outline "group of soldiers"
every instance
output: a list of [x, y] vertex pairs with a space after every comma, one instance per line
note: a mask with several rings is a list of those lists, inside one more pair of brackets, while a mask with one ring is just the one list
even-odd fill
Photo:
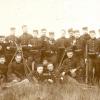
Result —
[[[55, 40], [54, 36], [55, 36], [54, 32], [50, 32], [48, 33], [49, 37], [45, 36], [47, 35], [47, 30], [45, 29], [41, 29], [41, 36], [39, 37], [38, 38], [39, 32], [38, 30], [33, 30], [33, 33], [31, 34], [28, 33], [27, 25], [23, 25], [22, 28], [23, 33], [20, 37], [16, 37], [16, 30], [13, 26], [10, 30], [10, 35], [6, 37], [2, 36], [0, 36], [0, 85], [4, 82], [10, 82], [15, 80], [20, 81], [26, 78], [39, 82], [45, 82], [54, 83], [58, 81], [60, 82], [68, 79], [65, 77], [68, 75], [81, 82], [92, 83], [96, 82], [99, 83], [100, 77], [100, 38], [96, 38], [96, 34], [95, 30], [88, 30], [88, 27], [83, 27], [82, 30], [82, 36], [79, 30], [73, 30], [73, 28], [68, 29], [68, 33], [69, 37], [67, 39], [66, 36], [66, 30], [63, 29], [59, 32], [61, 33], [61, 37], [56, 40]], [[98, 32], [100, 33], [100, 29]]]

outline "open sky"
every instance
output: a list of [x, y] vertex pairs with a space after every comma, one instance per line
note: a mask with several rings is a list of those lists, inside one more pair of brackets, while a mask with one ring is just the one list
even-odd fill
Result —
[[91, 28], [95, 29], [100, 28], [100, 12], [99, 14], [100, 6], [100, 0], [0, 0], [0, 34], [9, 35], [9, 28], [13, 26], [16, 27], [17, 31], [17, 35], [19, 35], [22, 33], [21, 30], [21, 26], [24, 24], [28, 25], [29, 31], [31, 34], [33, 29], [37, 29], [44, 28], [44, 27], [48, 29], [48, 31], [53, 31], [56, 33], [56, 37], [58, 37], [60, 36], [59, 31], [61, 29], [66, 29], [66, 30], [71, 27], [77, 28], [77, 29], [82, 27], [83, 26], [89, 26], [91, 30]]

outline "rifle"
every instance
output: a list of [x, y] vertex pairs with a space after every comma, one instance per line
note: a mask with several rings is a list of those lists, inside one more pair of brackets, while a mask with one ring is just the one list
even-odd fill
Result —
[[66, 49], [63, 54], [60, 62], [56, 70], [55, 71], [56, 76], [58, 77], [59, 74], [61, 69], [62, 69], [63, 60], [66, 54]]
[[85, 61], [86, 65], [86, 80], [85, 78], [86, 85], [88, 83], [88, 48], [86, 43], [86, 58], [87, 60]]

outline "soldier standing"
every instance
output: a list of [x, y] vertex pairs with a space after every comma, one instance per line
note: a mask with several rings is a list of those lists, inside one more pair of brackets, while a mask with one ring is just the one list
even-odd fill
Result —
[[83, 33], [81, 37], [81, 40], [82, 38], [86, 46], [87, 41], [91, 38], [89, 34], [88, 33], [88, 27], [83, 27], [82, 29]]
[[8, 63], [9, 62], [13, 56], [17, 48], [16, 47], [18, 43], [18, 39], [15, 35], [16, 33], [16, 29], [13, 27], [11, 27], [10, 30], [10, 35], [5, 38], [6, 44], [6, 52], [7, 56], [6, 54], [7, 58]]
[[20, 44], [21, 44], [24, 55], [24, 57], [28, 57], [29, 53], [28, 55], [29, 50], [28, 45], [31, 38], [32, 40], [33, 36], [32, 35], [28, 33], [27, 25], [23, 25], [22, 27], [23, 33], [19, 38]]
[[0, 53], [1, 55], [7, 53], [5, 52], [6, 48], [6, 45], [5, 36], [0, 36]]
[[28, 46], [30, 51], [30, 53], [34, 61], [34, 62], [39, 64], [41, 59], [41, 50], [40, 52], [41, 47], [41, 43], [39, 38], [38, 37], [38, 30], [33, 30], [33, 37], [29, 42]]
[[84, 44], [83, 40], [80, 38], [80, 34], [79, 30], [75, 30], [74, 32], [75, 34], [75, 38], [72, 45], [73, 47], [73, 48], [76, 58], [80, 60], [80, 59], [84, 57], [84, 50], [85, 52]]
[[47, 55], [48, 57], [48, 61], [53, 63], [55, 66], [57, 63], [57, 51], [56, 42], [54, 38], [54, 32], [49, 32], [48, 46], [47, 51], [45, 51], [49, 54]]
[[18, 38], [15, 36], [16, 32], [16, 28], [12, 27], [10, 29], [10, 35], [6, 37], [6, 41], [10, 43], [10, 42], [13, 43], [13, 42], [18, 43]]
[[99, 51], [98, 46], [99, 48], [98, 41], [96, 38], [96, 34], [94, 30], [92, 30], [89, 32], [90, 34], [91, 39], [87, 41], [87, 48], [88, 52], [87, 50], [88, 54], [88, 64], [89, 62], [88, 70], [89, 82], [92, 83], [93, 83], [95, 77], [97, 73], [96, 71], [98, 71], [97, 68], [97, 58]]
[[69, 28], [71, 29], [68, 29], [68, 32], [70, 45], [72, 45], [75, 38], [75, 36], [73, 28]]
[[65, 47], [66, 49], [69, 45], [68, 39], [67, 39], [65, 35], [66, 35], [66, 31], [62, 29], [61, 32], [61, 37], [58, 39], [56, 41], [57, 52], [58, 58], [58, 64], [59, 64], [61, 60], [63, 55], [64, 55], [65, 51]]
[[41, 35], [40, 39], [41, 45], [41, 63], [45, 57], [46, 59], [46, 51], [48, 47], [48, 37], [46, 36], [47, 30], [45, 29], [41, 29]]

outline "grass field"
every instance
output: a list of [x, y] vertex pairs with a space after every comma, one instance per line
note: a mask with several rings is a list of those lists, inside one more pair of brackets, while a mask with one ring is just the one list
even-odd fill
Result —
[[70, 79], [65, 83], [60, 84], [44, 84], [44, 83], [37, 85], [39, 84], [23, 83], [19, 85], [16, 85], [12, 87], [5, 89], [2, 91], [0, 91], [0, 100], [100, 100], [100, 90], [99, 88], [95, 86], [96, 87], [90, 87], [92, 88], [85, 86], [87, 85], [82, 85], [75, 81], [76, 80]]

